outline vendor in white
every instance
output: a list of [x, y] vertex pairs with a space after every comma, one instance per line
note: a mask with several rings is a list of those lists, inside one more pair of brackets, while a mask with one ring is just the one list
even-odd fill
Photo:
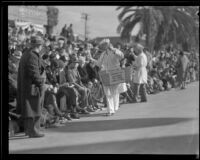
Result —
[[144, 47], [142, 45], [138, 44], [136, 44], [134, 49], [135, 53], [134, 55], [135, 59], [135, 61], [133, 65], [137, 68], [136, 69], [133, 79], [134, 87], [134, 101], [137, 102], [139, 101], [139, 97], [141, 97], [141, 102], [146, 102], [147, 100], [146, 86], [147, 82], [147, 68], [146, 70], [147, 64], [147, 58], [144, 52], [143, 51]]
[[[100, 42], [100, 46], [99, 46], [103, 51], [103, 52], [100, 57], [96, 62], [96, 65], [100, 67], [101, 69], [101, 71], [108, 71], [114, 69], [120, 69], [120, 60], [123, 59], [124, 55], [121, 51], [115, 48], [113, 48], [112, 44], [111, 44], [109, 39], [104, 39], [104, 40]], [[119, 108], [119, 94], [123, 92], [127, 91], [126, 85], [123, 84], [125, 83], [119, 83], [121, 84], [117, 84], [108, 86], [103, 85], [103, 86], [107, 101], [107, 111], [108, 111], [107, 115], [110, 116], [114, 114]]]

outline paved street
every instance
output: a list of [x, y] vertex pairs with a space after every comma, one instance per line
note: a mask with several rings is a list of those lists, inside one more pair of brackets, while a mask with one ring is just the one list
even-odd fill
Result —
[[83, 117], [79, 120], [74, 120], [65, 124], [65, 126], [57, 128], [52, 128], [45, 130], [45, 137], [41, 138], [31, 139], [24, 136], [24, 134], [20, 134], [9, 140], [9, 147], [10, 153], [26, 153], [59, 154], [66, 154], [70, 153], [75, 154], [83, 154], [87, 153], [92, 154], [100, 153], [125, 154], [197, 154], [199, 146], [199, 127], [199, 82], [195, 82], [188, 85], [186, 90], [175, 90], [167, 91], [157, 94], [148, 96], [148, 103], [132, 104], [125, 104], [121, 106], [119, 110], [114, 116], [108, 117], [103, 116], [104, 111], [93, 114], [87, 117]]

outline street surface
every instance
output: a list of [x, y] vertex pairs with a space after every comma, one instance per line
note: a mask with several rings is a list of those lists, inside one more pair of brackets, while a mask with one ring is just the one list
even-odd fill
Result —
[[194, 82], [186, 86], [186, 90], [173, 89], [169, 91], [165, 91], [154, 95], [148, 95], [148, 103], [128, 104], [123, 104], [115, 115], [110, 117], [105, 117], [104, 114], [107, 111], [102, 111], [96, 112], [91, 115], [82, 117], [78, 120], [73, 120], [72, 122], [68, 122], [59, 128], [49, 128], [44, 131], [46, 137], [42, 138], [29, 138], [24, 136], [24, 133], [16, 135], [9, 140], [9, 150], [10, 154], [14, 153], [25, 154], [29, 153], [34, 154], [199, 154], [199, 82]]

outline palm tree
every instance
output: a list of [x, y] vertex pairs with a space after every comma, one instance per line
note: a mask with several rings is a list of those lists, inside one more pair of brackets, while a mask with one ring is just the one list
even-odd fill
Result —
[[121, 10], [121, 12], [118, 16], [120, 23], [116, 31], [121, 34], [121, 38], [125, 40], [131, 40], [131, 33], [137, 23], [141, 24], [140, 32], [136, 35], [138, 40], [142, 35], [146, 34], [146, 45], [151, 51], [160, 49], [163, 45], [172, 43], [176, 45], [178, 43], [182, 44], [187, 43], [191, 43], [193, 38], [198, 39], [197, 30], [199, 29], [196, 24], [198, 17], [197, 19], [194, 15], [200, 8], [189, 6], [128, 6], [118, 7], [117, 10]]
[[48, 6], [47, 9], [47, 13], [48, 23], [46, 27], [47, 28], [47, 32], [49, 35], [53, 33], [53, 27], [55, 27], [58, 23], [58, 16], [59, 12], [58, 8], [52, 7], [53, 6]]

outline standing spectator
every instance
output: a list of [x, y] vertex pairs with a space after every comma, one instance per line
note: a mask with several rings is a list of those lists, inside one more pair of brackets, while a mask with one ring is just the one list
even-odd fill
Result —
[[74, 34], [72, 26], [73, 26], [71, 23], [67, 30], [68, 32], [68, 38], [70, 42], [74, 41]]
[[18, 33], [18, 40], [21, 44], [24, 40], [25, 41], [26, 38], [24, 30], [20, 27], [20, 29]]
[[147, 82], [147, 68], [146, 70], [147, 64], [147, 58], [143, 51], [143, 46], [139, 44], [136, 44], [135, 50], [135, 54], [136, 52], [137, 56], [135, 56], [135, 62], [136, 70], [134, 76], [133, 83], [134, 81], [134, 101], [138, 103], [139, 95], [141, 95], [141, 102], [146, 102], [147, 100], [146, 86]]
[[91, 59], [92, 56], [91, 55], [91, 49], [89, 48], [91, 48], [89, 43], [85, 44], [85, 46], [84, 55], [86, 59], [86, 63], [87, 62]]
[[66, 38], [69, 36], [67, 28], [67, 27], [66, 23], [64, 27], [63, 27], [61, 32], [60, 35]]
[[66, 50], [69, 55], [72, 55], [73, 54], [73, 50], [72, 45], [69, 40], [67, 43], [67, 45]]
[[81, 56], [79, 58], [79, 62], [78, 71], [81, 78], [81, 82], [85, 85], [89, 82], [89, 75], [87, 71], [85, 59]]
[[17, 112], [21, 115], [24, 120], [24, 124], [25, 132], [30, 138], [33, 137], [37, 138], [38, 137], [42, 137], [45, 135], [40, 133], [39, 132], [40, 120], [42, 108], [42, 104], [40, 104], [44, 101], [42, 100], [44, 93], [44, 86], [45, 80], [43, 76], [44, 71], [42, 67], [41, 51], [43, 43], [44, 43], [42, 38], [40, 37], [32, 37], [31, 41], [32, 47], [32, 48], [23, 54], [20, 61], [19, 66], [17, 84]]
[[185, 83], [187, 75], [187, 71], [189, 62], [189, 60], [185, 54], [184, 55], [183, 51], [180, 51], [179, 55], [180, 55], [177, 63], [177, 67], [176, 65], [178, 74], [177, 77], [178, 83], [178, 87], [181, 87], [181, 89], [185, 89]]
[[124, 56], [126, 60], [125, 68], [126, 67], [127, 67], [132, 65], [133, 64], [131, 63], [135, 61], [134, 57], [133, 53], [134, 55], [134, 49], [132, 46], [126, 53]]

